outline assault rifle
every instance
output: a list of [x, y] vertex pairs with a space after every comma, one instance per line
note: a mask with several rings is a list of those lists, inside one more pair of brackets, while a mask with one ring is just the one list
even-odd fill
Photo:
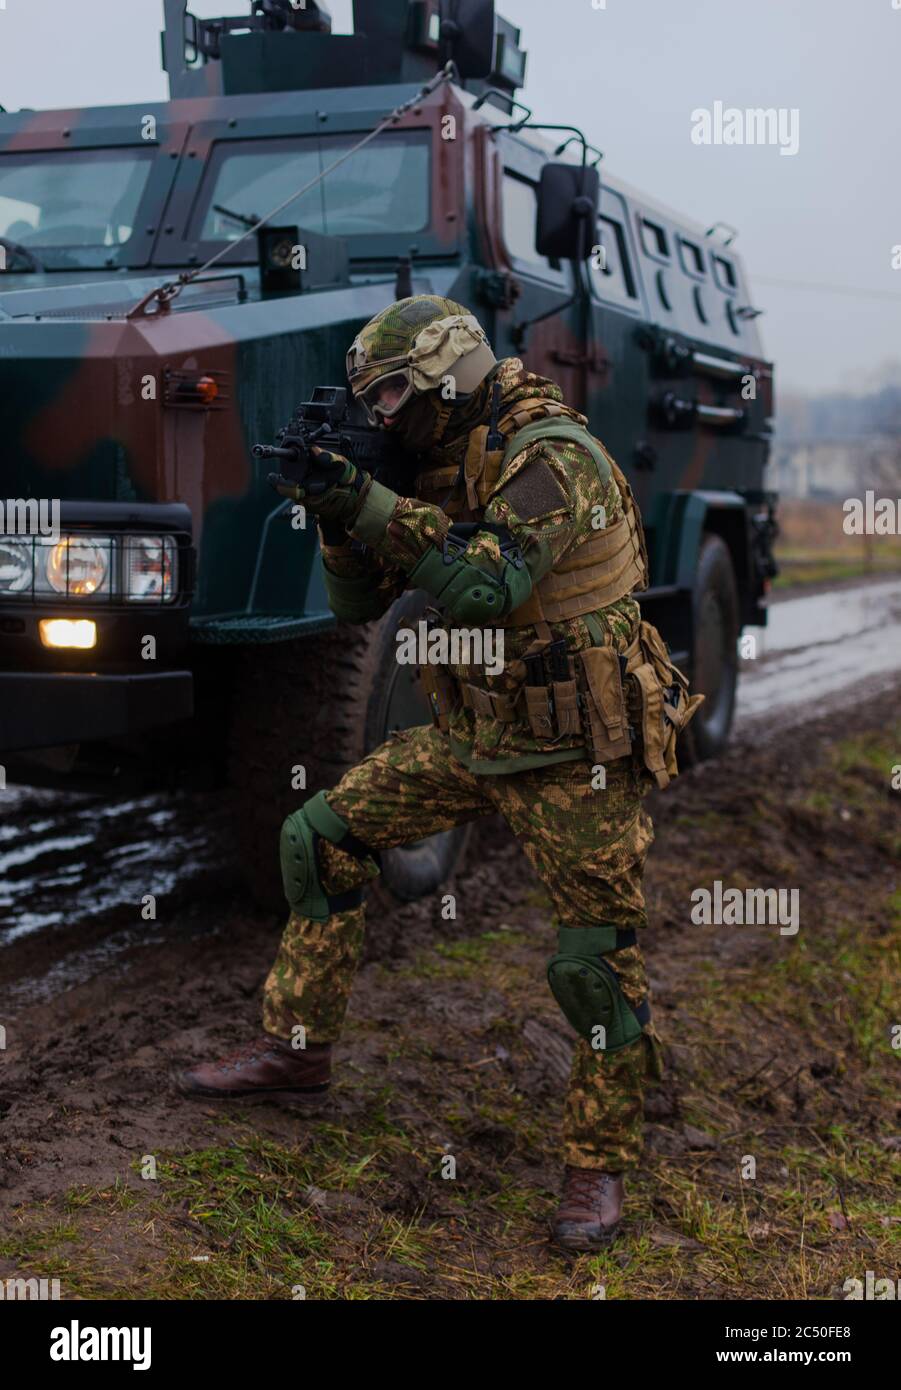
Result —
[[346, 387], [319, 386], [314, 389], [310, 400], [298, 406], [287, 425], [276, 433], [276, 445], [256, 444], [251, 451], [256, 459], [277, 460], [281, 472], [268, 474], [268, 481], [273, 488], [285, 480], [301, 486], [311, 495], [321, 494], [341, 476], [343, 465], [326, 465], [312, 453], [314, 446], [341, 455], [372, 475], [384, 474], [396, 453], [385, 433], [368, 423], [352, 402], [348, 404]]

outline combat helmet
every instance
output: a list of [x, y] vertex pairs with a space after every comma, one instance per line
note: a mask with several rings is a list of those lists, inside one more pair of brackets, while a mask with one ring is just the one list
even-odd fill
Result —
[[414, 396], [421, 396], [442, 386], [450, 378], [454, 384], [451, 398], [473, 392], [497, 363], [486, 335], [475, 316], [461, 304], [439, 296], [419, 295], [396, 301], [373, 318], [358, 334], [346, 356], [347, 376], [352, 391], [373, 424], [392, 422]]

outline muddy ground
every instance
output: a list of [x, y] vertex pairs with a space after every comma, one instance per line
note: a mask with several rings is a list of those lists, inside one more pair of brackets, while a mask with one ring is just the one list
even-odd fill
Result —
[[[236, 1108], [179, 1097], [168, 1082], [171, 1066], [234, 1046], [258, 1028], [260, 991], [282, 924], [255, 911], [220, 853], [216, 797], [184, 797], [134, 845], [140, 806], [109, 817], [82, 874], [139, 885], [174, 855], [185, 860], [150, 923], [118, 892], [93, 915], [66, 920], [64, 880], [42, 906], [50, 921], [9, 941], [0, 954], [0, 994], [6, 1037], [0, 1076], [0, 1277], [23, 1273], [60, 1278], [63, 1297], [412, 1298], [685, 1298], [831, 1298], [848, 1277], [901, 1277], [901, 1052], [891, 1026], [901, 1023], [901, 790], [892, 790], [892, 766], [901, 762], [900, 687], [769, 740], [740, 741], [724, 760], [690, 771], [652, 804], [658, 834], [646, 878], [651, 925], [645, 940], [657, 1019], [667, 1044], [668, 1078], [647, 1100], [647, 1157], [630, 1190], [627, 1228], [608, 1253], [575, 1259], [550, 1248], [546, 1232], [559, 1182], [556, 1148], [570, 1037], [542, 978], [553, 935], [543, 894], [500, 824], [483, 827], [456, 885], [457, 920], [442, 921], [438, 899], [374, 915], [329, 1109], [312, 1122], [271, 1104]], [[690, 892], [717, 879], [732, 887], [800, 887], [801, 929], [692, 926]], [[58, 812], [59, 797], [16, 792], [18, 832]], [[72, 817], [96, 818], [101, 802], [73, 797], [59, 854], [71, 856]], [[37, 913], [54, 873], [44, 857], [34, 895]], [[456, 1159], [456, 1178], [441, 1177], [446, 1154]], [[7, 872], [29, 874], [27, 859]]]

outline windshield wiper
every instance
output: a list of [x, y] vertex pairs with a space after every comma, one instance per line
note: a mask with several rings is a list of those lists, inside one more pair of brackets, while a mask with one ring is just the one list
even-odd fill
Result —
[[249, 228], [253, 228], [259, 223], [261, 219], [254, 215], [245, 215], [227, 208], [223, 205], [213, 204], [213, 210]]
[[[0, 236], [0, 246], [12, 255], [24, 258], [28, 263], [26, 270], [42, 272], [46, 269], [29, 248], [11, 239]], [[11, 266], [7, 266], [7, 270], [13, 269]]]

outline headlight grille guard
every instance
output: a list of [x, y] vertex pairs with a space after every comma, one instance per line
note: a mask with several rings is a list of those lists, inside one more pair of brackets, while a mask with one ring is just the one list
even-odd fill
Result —
[[[71, 613], [114, 609], [123, 612], [171, 610], [183, 608], [191, 602], [196, 582], [196, 556], [192, 541], [190, 509], [179, 504], [61, 503], [58, 536], [0, 534], [0, 545], [31, 546], [31, 582], [16, 593], [0, 589], [0, 605], [64, 605]], [[61, 589], [53, 588], [44, 577], [40, 561], [48, 562], [49, 546], [70, 538], [82, 538], [96, 550], [107, 550], [103, 591], [76, 593], [77, 577], [73, 577], [68, 559]], [[129, 559], [147, 539], [161, 540], [163, 557], [170, 556], [175, 575], [172, 595], [167, 598], [164, 584], [159, 595], [129, 597], [126, 582]]]

